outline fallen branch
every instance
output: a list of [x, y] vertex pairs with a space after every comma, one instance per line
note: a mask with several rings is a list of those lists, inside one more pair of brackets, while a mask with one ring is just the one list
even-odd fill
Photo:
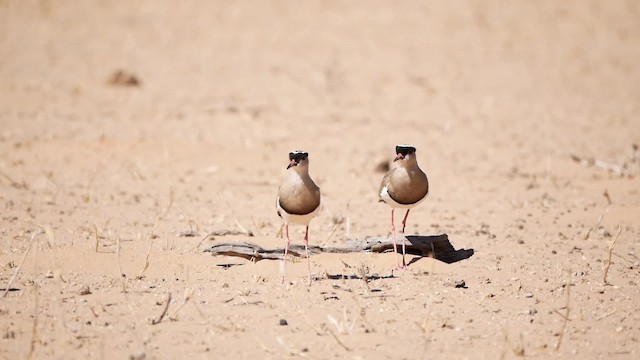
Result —
[[[447, 234], [432, 236], [407, 236], [406, 253], [426, 257], [433, 257], [446, 263], [452, 263], [469, 258], [474, 254], [474, 249], [462, 249], [456, 250], [450, 242]], [[279, 260], [283, 258], [284, 249], [265, 249], [254, 243], [242, 242], [240, 243], [226, 243], [216, 244], [205, 250], [213, 255], [235, 256], [256, 262], [262, 260]], [[333, 247], [309, 246], [309, 254], [330, 253], [340, 253], [371, 252], [380, 253], [393, 250], [393, 241], [387, 238], [377, 237], [371, 237], [360, 241], [352, 240], [345, 240], [346, 247]], [[305, 257], [305, 250], [303, 245], [294, 244], [289, 247], [289, 254], [299, 257]]]

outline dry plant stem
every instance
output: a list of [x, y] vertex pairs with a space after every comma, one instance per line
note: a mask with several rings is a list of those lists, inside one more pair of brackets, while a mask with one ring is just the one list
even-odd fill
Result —
[[213, 235], [210, 233], [208, 234], [202, 238], [200, 242], [194, 247], [187, 252], [192, 252], [200, 248], [200, 247], [204, 242], [210, 238], [213, 238]]
[[41, 233], [39, 232], [41, 231], [37, 231], [32, 234], [28, 246], [20, 262], [20, 263], [14, 272], [14, 273], [6, 286], [4, 292], [2, 296], [4, 298], [10, 290], [12, 285], [15, 280], [27, 257], [32, 247], [32, 245], [36, 236]]
[[565, 304], [566, 312], [563, 317], [563, 321], [562, 325], [558, 339], [558, 343], [556, 345], [555, 349], [557, 352], [560, 348], [566, 329], [569, 320], [570, 308], [570, 294], [572, 285], [571, 274], [566, 288], [567, 292], [566, 300]]
[[32, 359], [34, 354], [38, 336], [37, 332], [38, 324], [38, 315], [39, 301], [38, 288], [37, 284], [34, 284], [34, 319], [32, 327], [32, 333], [29, 352], [25, 358], [29, 360]]
[[[521, 340], [521, 344], [517, 345], [514, 346], [514, 345], [511, 341], [508, 336], [508, 334], [505, 328], [503, 328], [504, 341], [509, 347], [515, 356], [524, 357], [525, 352], [524, 345], [522, 338], [522, 334], [520, 334]], [[503, 351], [500, 358], [504, 359], [506, 355]]]
[[598, 319], [595, 319], [599, 321], [616, 313], [617, 311], [615, 308], [614, 310], [597, 318]]
[[612, 252], [616, 244], [618, 238], [622, 230], [620, 224], [618, 227], [618, 231], [613, 241], [610, 243], [608, 251], [608, 256], [607, 265], [605, 266], [604, 275], [603, 282], [604, 280], [604, 285], [609, 285], [607, 278], [609, 270], [609, 269], [611, 265]]
[[97, 223], [96, 225], [94, 222], [93, 227], [95, 239], [95, 252], [98, 252], [99, 246], [99, 239]]
[[229, 210], [230, 211], [235, 223], [242, 232], [247, 235], [250, 234], [250, 231], [249, 231], [240, 224], [235, 215], [235, 213], [228, 203], [225, 200], [224, 203]]
[[165, 302], [165, 305], [162, 312], [158, 318], [157, 319], [153, 319], [151, 322], [152, 325], [155, 325], [160, 323], [166, 315], [172, 298], [170, 291], [167, 296], [167, 298]]
[[173, 187], [170, 187], [170, 196], [169, 203], [167, 207], [164, 212], [160, 213], [158, 217], [158, 221], [166, 216], [172, 207], [174, 200], [174, 191]]
[[[118, 236], [116, 244], [116, 253], [118, 269], [118, 276], [120, 279], [124, 275], [122, 271], [120, 257], [120, 237]], [[123, 284], [123, 289], [125, 289], [125, 293], [126, 293], [126, 289], [124, 287], [124, 282]]]
[[261, 237], [263, 236], [263, 235], [260, 230], [259, 226], [258, 226], [254, 217], [252, 215], [251, 217], [252, 221], [255, 231], [256, 229], [256, 234]]
[[23, 188], [23, 185], [19, 183], [14, 180], [8, 175], [5, 173], [0, 171], [0, 176], [4, 178], [9, 182], [11, 186], [17, 189], [19, 189]]
[[340, 225], [339, 223], [335, 225], [327, 238], [322, 244], [321, 246], [325, 246], [327, 242], [328, 242], [336, 231]]
[[47, 242], [47, 246], [51, 249], [53, 248], [52, 245], [55, 241], [55, 237], [53, 231], [53, 229], [48, 225], [39, 225], [39, 226], [44, 234], [45, 234]]
[[131, 314], [131, 321], [134, 323], [130, 329], [132, 335], [139, 344], [143, 352], [146, 351], [145, 344], [140, 337], [136, 329], [137, 328], [136, 323], [136, 313], [128, 297], [124, 279], [121, 276], [121, 283], [123, 291], [123, 295], [125, 299], [125, 302]]
[[350, 208], [350, 204], [348, 203], [347, 203], [345, 212], [346, 214], [346, 218], [345, 237], [348, 239], [350, 239], [351, 224], [349, 213]]
[[180, 310], [188, 303], [191, 298], [194, 291], [193, 288], [186, 288], [185, 291], [184, 299], [183, 301], [174, 312], [172, 316], [170, 316], [170, 319], [177, 319], [177, 316]]
[[349, 348], [341, 342], [341, 341], [337, 336], [331, 329], [327, 329], [327, 331], [336, 341], [341, 347], [347, 351], [351, 352], [351, 349]]
[[600, 225], [603, 219], [603, 215], [600, 215], [598, 220], [596, 224], [592, 227], [588, 229], [587, 233], [584, 238], [584, 240], [587, 240], [592, 232], [596, 230]]
[[138, 276], [138, 278], [142, 278], [145, 272], [149, 266], [149, 260], [150, 252], [151, 252], [154, 241], [153, 236], [150, 241], [150, 243], [146, 256], [145, 260], [145, 264], [142, 270]]

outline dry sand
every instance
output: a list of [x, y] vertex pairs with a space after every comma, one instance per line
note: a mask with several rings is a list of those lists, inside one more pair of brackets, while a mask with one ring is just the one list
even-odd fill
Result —
[[[640, 161], [631, 146], [640, 143], [640, 4], [636, 1], [255, 1], [34, 1], [0, 0], [0, 289], [18, 273], [6, 297], [0, 299], [0, 358], [335, 358], [584, 358], [638, 358], [640, 350], [639, 238], [640, 230]], [[312, 256], [315, 283], [307, 287], [305, 261], [289, 263], [286, 285], [279, 285], [279, 262], [210, 256], [202, 251], [213, 243], [249, 241], [270, 248], [283, 246], [273, 199], [290, 150], [303, 149], [310, 153], [311, 173], [322, 189], [324, 209], [311, 225], [311, 243], [341, 246], [345, 240], [388, 235], [389, 208], [377, 202], [378, 164], [391, 159], [396, 142], [417, 146], [419, 162], [431, 179], [431, 197], [410, 214], [408, 233], [424, 235], [447, 234], [455, 249], [474, 249], [472, 257], [450, 264], [429, 258], [418, 259], [406, 272], [393, 271], [393, 253]], [[293, 242], [302, 243], [303, 228], [292, 230]], [[155, 325], [162, 314], [169, 294], [171, 298], [165, 317]], [[221, 233], [212, 240], [200, 241], [210, 232]]]

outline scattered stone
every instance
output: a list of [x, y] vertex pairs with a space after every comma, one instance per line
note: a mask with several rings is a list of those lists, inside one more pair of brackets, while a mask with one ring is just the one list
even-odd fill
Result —
[[280, 319], [279, 321], [279, 325], [282, 326], [287, 326], [288, 324], [287, 320], [285, 319]]
[[129, 358], [131, 360], [144, 360], [146, 357], [146, 353], [144, 352], [138, 352], [140, 353], [135, 353], [130, 355]]
[[531, 293], [525, 293], [524, 296], [526, 298], [532, 298], [533, 296], [533, 294]]
[[85, 285], [81, 287], [79, 291], [79, 295], [87, 295], [92, 294], [88, 285]]
[[50, 270], [48, 270], [45, 274], [45, 278], [50, 279], [54, 277], [54, 275], [52, 271]]
[[140, 80], [134, 74], [127, 72], [123, 70], [116, 70], [111, 76], [108, 82], [111, 86], [133, 87], [137, 87], [141, 85]]

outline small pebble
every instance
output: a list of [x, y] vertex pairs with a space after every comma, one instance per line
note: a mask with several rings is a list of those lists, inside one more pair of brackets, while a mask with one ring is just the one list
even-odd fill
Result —
[[467, 288], [466, 283], [464, 280], [460, 280], [455, 282], [455, 288]]
[[91, 294], [91, 293], [90, 289], [88, 285], [85, 285], [81, 287], [79, 291], [79, 295], [87, 295]]
[[288, 324], [287, 320], [285, 319], [280, 319], [279, 321], [279, 325], [282, 326], [287, 326]]
[[532, 298], [533, 296], [533, 294], [531, 293], [525, 293], [524, 296], [526, 298]]

